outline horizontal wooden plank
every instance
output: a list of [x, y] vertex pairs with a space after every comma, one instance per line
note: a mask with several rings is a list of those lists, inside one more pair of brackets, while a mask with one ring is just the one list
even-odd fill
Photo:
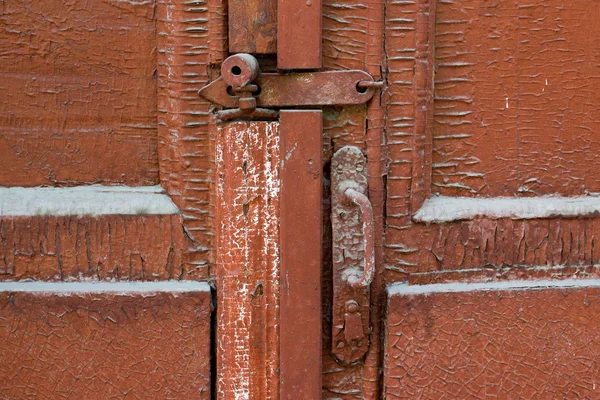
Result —
[[187, 293], [132, 293], [122, 294], [106, 293], [58, 295], [15, 292], [2, 292], [0, 296], [0, 398], [145, 398], [210, 399], [210, 326], [211, 304], [210, 293], [205, 290]]
[[544, 267], [561, 266], [592, 266], [600, 263], [600, 218], [556, 218], [524, 220], [479, 218], [471, 220], [429, 225], [421, 224], [412, 224], [409, 229], [401, 229], [388, 219], [386, 251], [387, 268], [406, 274], [476, 270], [488, 270], [492, 275], [501, 274], [500, 268], [532, 266]]
[[107, 215], [99, 217], [86, 217], [68, 216], [0, 217], [0, 280], [20, 280], [25, 279], [48, 280], [68, 280], [81, 279], [104, 280], [147, 280], [188, 279], [203, 280], [207, 278], [207, 268], [185, 264], [182, 260], [182, 252], [187, 242], [184, 236], [181, 215]]
[[67, 2], [60, 0], [41, 1], [9, 1], [3, 3], [0, 18], [0, 72], [76, 75], [100, 75], [111, 76], [152, 77], [155, 67], [156, 30], [154, 20], [154, 2], [142, 0], [128, 1], [116, 0], [94, 1], [76, 0]]
[[398, 398], [467, 399], [474, 398], [597, 398], [600, 387], [595, 383], [600, 372], [600, 306], [600, 281], [545, 282], [513, 282], [504, 284], [458, 285], [429, 285], [422, 287], [395, 285], [391, 286], [385, 337], [384, 398]]
[[158, 184], [157, 130], [156, 125], [156, 82], [151, 79], [139, 79], [123, 77], [100, 77], [17, 74], [0, 74], [0, 88], [3, 92], [0, 102], [0, 179], [1, 186], [74, 185], [82, 183], [119, 183], [133, 185]]

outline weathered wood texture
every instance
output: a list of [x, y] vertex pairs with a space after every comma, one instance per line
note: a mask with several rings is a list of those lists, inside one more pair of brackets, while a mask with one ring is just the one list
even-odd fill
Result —
[[50, 216], [28, 217], [1, 217], [0, 222], [0, 280], [19, 280], [24, 279], [47, 280], [74, 280], [78, 279], [121, 280], [207, 279], [206, 269], [198, 270], [185, 264], [182, 253], [186, 240], [183, 233], [181, 215], [160, 216], [116, 215], [96, 218], [88, 217], [54, 217]]
[[566, 3], [561, 0], [550, 0], [487, 2], [469, 0], [439, 3], [437, 19], [433, 192], [449, 195], [540, 195], [558, 193], [566, 196], [600, 191], [600, 185], [594, 170], [600, 165], [599, 114], [597, 105], [600, 101], [600, 73], [598, 69], [600, 54], [600, 10], [596, 1], [588, 0]]
[[[323, 0], [323, 48], [323, 69], [332, 70], [358, 69], [367, 71], [377, 80], [386, 69], [383, 58], [384, 22], [384, 0], [345, 0], [341, 1]], [[383, 145], [385, 138], [383, 133], [385, 97], [381, 99], [376, 95], [368, 107], [362, 106], [332, 107], [324, 110], [323, 138], [324, 142], [324, 162], [327, 167], [333, 152], [347, 145], [357, 146], [368, 156], [369, 196], [373, 200], [376, 234], [376, 260], [379, 266], [382, 260], [384, 192], [383, 177], [385, 169], [385, 152]], [[349, 366], [340, 365], [330, 354], [332, 319], [331, 315], [332, 303], [331, 250], [329, 180], [326, 167], [323, 210], [324, 215], [323, 316], [323, 398], [357, 399], [377, 397], [379, 369], [378, 362], [378, 341], [373, 344], [365, 360]], [[380, 301], [383, 275], [376, 273], [372, 293], [374, 308], [373, 321], [380, 321], [376, 308]], [[378, 326], [374, 326], [373, 336], [379, 335]]]
[[209, 292], [173, 294], [164, 293], [135, 295], [92, 294], [48, 295], [29, 293], [3, 293], [0, 297], [0, 394], [1, 398], [50, 398], [57, 399], [76, 398], [95, 399], [118, 398], [148, 398], [210, 399], [210, 325], [211, 301]]
[[387, 139], [389, 154], [385, 261], [388, 281], [408, 279], [415, 282], [473, 277], [538, 276], [529, 269], [518, 268], [527, 266], [546, 267], [567, 266], [544, 274], [564, 276], [575, 266], [590, 266], [598, 262], [591, 245], [597, 233], [597, 219], [554, 219], [522, 221], [482, 219], [430, 226], [415, 224], [410, 220], [427, 194], [423, 170], [433, 160], [431, 191], [448, 195], [522, 195], [558, 193], [566, 196], [597, 191], [597, 183], [590, 166], [595, 164], [594, 122], [599, 115], [592, 105], [599, 95], [595, 88], [598, 81], [593, 61], [598, 49], [595, 36], [585, 33], [597, 30], [596, 9], [589, 3], [533, 3], [526, 7], [518, 1], [489, 4], [472, 2], [438, 2], [435, 21], [435, 76], [434, 127], [427, 122], [427, 109], [420, 106], [430, 90], [429, 81], [418, 76], [433, 74], [434, 63], [419, 60], [431, 51], [431, 3], [427, 0], [416, 2], [388, 2], [386, 16], [386, 43], [388, 68]]
[[420, 274], [420, 279], [426, 279], [422, 274], [433, 273], [437, 276], [428, 279], [440, 279], [461, 276], [466, 272], [477, 276], [474, 270], [480, 270], [482, 276], [504, 276], [506, 268], [513, 267], [511, 274], [518, 273], [518, 269], [524, 269], [523, 275], [527, 275], [526, 271], [533, 276], [554, 275], [558, 276], [571, 274], [572, 269], [556, 269], [541, 268], [535, 273], [525, 268], [526, 266], [549, 267], [592, 266], [600, 263], [600, 219], [566, 219], [555, 218], [539, 220], [478, 219], [450, 224], [428, 225], [415, 225], [409, 228], [410, 235], [404, 236], [401, 242], [387, 244], [389, 280], [406, 279], [407, 274]]
[[[388, 156], [387, 181], [387, 197], [386, 242], [391, 243], [400, 243], [404, 227], [410, 225], [411, 195], [420, 200], [415, 202], [417, 207], [427, 193], [427, 176], [426, 165], [431, 161], [431, 154], [426, 143], [432, 139], [425, 120], [428, 94], [427, 74], [432, 74], [431, 65], [427, 63], [430, 40], [429, 8], [431, 4], [431, 0], [422, 0], [415, 2], [388, 2], [386, 8], [386, 57], [388, 69], [387, 80], [387, 110], [386, 133]], [[426, 107], [418, 109], [419, 104]], [[422, 20], [428, 22], [418, 24]]]
[[218, 296], [217, 315], [217, 396], [224, 399], [275, 399], [279, 398], [279, 225], [279, 203], [280, 189], [279, 166], [280, 159], [279, 122], [234, 122], [217, 127], [216, 170], [216, 196], [217, 217], [219, 222], [217, 234], [217, 263], [216, 280]]
[[597, 378], [600, 373], [600, 344], [599, 329], [600, 291], [596, 289], [546, 289], [481, 292], [441, 293], [410, 295], [392, 295], [388, 305], [389, 319], [387, 323], [384, 390], [386, 399], [412, 399], [416, 398], [439, 399], [522, 398], [535, 399], [555, 399], [598, 398]]
[[68, 186], [86, 183], [141, 185], [157, 184], [158, 180], [156, 121], [156, 82], [154, 78], [156, 33], [154, 19], [154, 5], [149, 2], [123, 2], [114, 0], [90, 2], [79, 0], [69, 2], [57, 1], [27, 2], [11, 0], [2, 3], [0, 17], [0, 88], [3, 92], [0, 105], [0, 186], [24, 186], [47, 185]]
[[198, 96], [198, 90], [210, 81], [210, 63], [221, 61], [226, 51], [225, 28], [225, 3], [213, 0], [208, 3], [203, 0], [158, 0], [156, 9], [158, 50], [157, 64], [158, 78], [158, 118], [159, 158], [161, 183], [182, 212], [186, 235], [191, 240], [184, 250], [184, 263], [190, 268], [208, 270], [212, 259], [211, 250], [214, 246], [212, 226], [213, 217], [211, 205], [213, 196], [214, 152], [214, 142], [208, 129], [209, 111], [210, 104]]

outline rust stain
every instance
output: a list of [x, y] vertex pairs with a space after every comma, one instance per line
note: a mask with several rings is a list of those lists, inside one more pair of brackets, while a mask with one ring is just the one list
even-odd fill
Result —
[[275, 54], [277, 50], [277, 0], [228, 0], [229, 42], [229, 53]]

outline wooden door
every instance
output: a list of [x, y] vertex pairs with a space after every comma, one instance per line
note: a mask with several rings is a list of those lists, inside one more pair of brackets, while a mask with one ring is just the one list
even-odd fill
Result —
[[[355, 399], [599, 398], [598, 315], [600, 295], [598, 276], [598, 181], [595, 175], [598, 124], [600, 12], [592, 0], [472, 1], [315, 0], [307, 1], [172, 0], [84, 2], [6, 0], [0, 15], [0, 78], [2, 85], [0, 131], [0, 337], [0, 398], [100, 398]], [[224, 121], [222, 109], [236, 109], [201, 97], [197, 92], [219, 79], [224, 60], [237, 53], [254, 54], [262, 72], [287, 76], [328, 71], [364, 71], [383, 87], [369, 86], [373, 98], [364, 104], [294, 105], [298, 94], [286, 92], [287, 106], [268, 108], [258, 119], [246, 114]], [[369, 286], [359, 291], [338, 290], [340, 260], [366, 270], [368, 248], [356, 206], [346, 220], [336, 213], [336, 179], [348, 170], [335, 159], [346, 152], [365, 166], [365, 193], [372, 207], [374, 274]], [[332, 95], [329, 88], [318, 93], [321, 103]], [[357, 231], [339, 233], [349, 220]]]
[[[331, 2], [323, 0], [321, 70], [361, 69], [385, 83], [381, 93], [364, 106], [323, 107], [323, 224], [321, 380], [301, 359], [295, 367], [305, 378], [290, 391], [286, 377], [285, 356], [306, 342], [285, 343], [286, 318], [311, 319], [302, 311], [291, 317], [279, 308], [271, 316], [273, 332], [261, 323], [243, 331], [234, 326], [217, 337], [226, 339], [242, 332], [247, 343], [234, 351], [224, 346], [222, 352], [247, 361], [245, 373], [225, 372], [226, 362], [217, 373], [224, 380], [217, 390], [219, 396], [345, 399], [400, 398], [462, 399], [471, 398], [598, 398], [595, 317], [598, 306], [595, 230], [598, 201], [594, 174], [597, 110], [598, 15], [591, 2], [570, 3], [560, 2], [403, 1]], [[355, 146], [367, 157], [368, 193], [374, 212], [376, 273], [370, 287], [368, 352], [349, 363], [337, 352], [336, 331], [347, 327], [336, 323], [336, 230], [339, 226], [332, 215], [335, 155], [347, 146]], [[254, 25], [243, 18], [245, 10], [229, 1], [229, 51], [273, 54], [282, 50], [272, 33], [275, 29], [294, 30], [269, 19], [277, 8], [261, 8], [259, 31], [270, 39], [255, 48], [251, 29], [240, 33], [237, 29]], [[283, 257], [269, 265], [278, 268], [270, 287], [294, 286], [281, 272], [290, 261]], [[283, 233], [279, 248], [283, 256], [287, 243]], [[279, 194], [279, 210], [290, 200]], [[281, 122], [274, 136], [284, 139]], [[304, 353], [313, 355], [314, 347], [307, 346]], [[239, 129], [253, 132], [252, 123]], [[226, 298], [218, 305], [229, 310]], [[248, 284], [236, 274], [234, 282]], [[242, 311], [242, 302], [236, 301], [236, 310]], [[319, 228], [306, 225], [316, 235]], [[320, 395], [310, 391], [320, 385]], [[296, 51], [296, 59], [308, 52]], [[268, 54], [260, 60], [268, 66]], [[298, 31], [298, 43], [305, 33]], [[304, 251], [309, 261], [313, 253]]]
[[386, 13], [386, 46], [388, 78], [387, 127], [388, 153], [385, 255], [387, 314], [385, 319], [383, 395], [387, 398], [458, 398], [553, 399], [598, 398], [597, 331], [593, 314], [598, 311], [597, 250], [597, 180], [594, 171], [598, 125], [598, 51], [599, 15], [592, 2], [532, 1], [430, 1], [422, 2], [389, 2]]
[[[203, 148], [201, 129], [186, 118], [200, 118], [196, 109], [187, 117], [179, 111], [180, 94], [172, 89], [174, 60], [168, 60], [174, 33], [163, 34], [174, 29], [166, 16], [167, 4], [150, 1], [35, 1], [7, 0], [0, 7], [0, 281], [0, 399], [46, 398], [51, 399], [210, 399], [210, 368], [212, 299], [208, 283], [208, 235], [201, 228], [207, 227], [209, 161], [196, 150], [174, 150], [173, 146]], [[180, 138], [176, 145], [169, 139]]]

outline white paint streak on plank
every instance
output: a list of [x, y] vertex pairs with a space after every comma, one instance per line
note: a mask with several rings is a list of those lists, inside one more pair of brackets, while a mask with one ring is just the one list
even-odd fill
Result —
[[199, 292], [206, 292], [210, 290], [209, 286], [206, 282], [184, 281], [177, 281], [135, 282], [36, 282], [29, 281], [11, 282], [0, 282], [0, 292], [18, 292], [58, 294], [67, 295], [74, 293], [113, 293], [117, 294], [138, 293], [148, 293], [171, 292], [176, 293]]
[[66, 216], [75, 215], [79, 216], [122, 215], [161, 215], [178, 214], [179, 210], [160, 186], [153, 186], [139, 187], [90, 185], [91, 186], [66, 187], [34, 187], [30, 188], [16, 187], [0, 187], [0, 216]]
[[389, 296], [400, 295], [398, 296], [443, 293], [470, 292], [479, 291], [507, 291], [530, 290], [565, 289], [600, 288], [600, 280], [594, 279], [584, 280], [568, 279], [570, 280], [560, 280], [516, 281], [518, 280], [509, 281], [482, 283], [455, 283], [420, 285], [409, 285], [405, 283], [398, 283], [388, 286], [387, 291]]
[[565, 197], [551, 196], [523, 198], [500, 197], [490, 198], [477, 198], [436, 196], [426, 200], [424, 204], [414, 216], [416, 222], [439, 223], [473, 219], [477, 217], [483, 217], [495, 219], [503, 218], [520, 219], [532, 219], [556, 217], [577, 217], [596, 216], [600, 211], [600, 197], [594, 196]]

